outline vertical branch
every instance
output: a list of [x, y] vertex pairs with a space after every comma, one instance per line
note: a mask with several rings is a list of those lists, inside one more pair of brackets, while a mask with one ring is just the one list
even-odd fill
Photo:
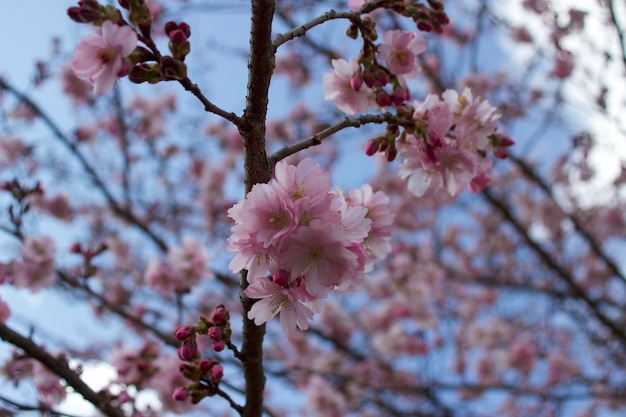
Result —
[[[238, 127], [243, 138], [244, 156], [245, 184], [246, 193], [250, 191], [255, 183], [267, 183], [272, 175], [265, 148], [265, 125], [267, 112], [269, 88], [275, 64], [275, 48], [272, 44], [272, 23], [275, 7], [275, 0], [253, 0], [252, 5], [250, 37], [250, 53], [248, 61], [248, 79], [246, 105], [242, 120]], [[242, 293], [240, 294], [243, 318], [242, 363], [246, 385], [245, 391], [246, 403], [242, 411], [242, 417], [261, 417], [263, 408], [263, 396], [265, 381], [262, 346], [266, 325], [257, 326], [246, 316], [254, 302]], [[240, 285], [242, 292], [247, 286], [247, 275], [244, 270], [241, 275]]]

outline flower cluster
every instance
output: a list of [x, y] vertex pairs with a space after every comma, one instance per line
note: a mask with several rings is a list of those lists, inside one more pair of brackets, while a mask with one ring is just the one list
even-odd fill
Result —
[[489, 184], [490, 180], [487, 172], [493, 161], [483, 158], [489, 151], [504, 159], [507, 155], [505, 148], [512, 145], [513, 141], [508, 137], [496, 134], [496, 120], [501, 116], [487, 100], [473, 99], [470, 89], [466, 88], [461, 95], [452, 90], [445, 91], [442, 95], [443, 100], [434, 95], [428, 95], [424, 101], [413, 103], [416, 127], [412, 132], [403, 135], [395, 144], [400, 155], [404, 160], [399, 169], [400, 178], [408, 179], [408, 189], [417, 196], [444, 189], [453, 197], [466, 187], [472, 192], [479, 192]]
[[223, 350], [226, 342], [232, 350], [233, 346], [230, 342], [231, 329], [229, 312], [222, 304], [213, 309], [210, 319], [201, 315], [197, 326], [185, 325], [179, 326], [175, 331], [175, 338], [183, 343], [178, 349], [179, 358], [184, 362], [179, 365], [179, 372], [186, 380], [192, 381], [185, 386], [179, 386], [173, 391], [172, 398], [176, 401], [185, 401], [189, 398], [194, 404], [208, 396], [215, 395], [223, 375], [223, 369], [218, 360], [201, 357], [196, 335], [207, 336], [212, 340], [212, 348], [217, 352]]
[[[353, 114], [366, 111], [370, 107], [377, 108], [401, 104], [411, 97], [406, 86], [406, 78], [414, 78], [419, 71], [417, 56], [426, 50], [425, 39], [412, 32], [397, 30], [391, 30], [383, 33], [383, 43], [376, 48], [376, 54], [372, 54], [367, 58], [363, 57], [358, 61], [354, 59], [347, 61], [340, 59], [332, 59], [333, 71], [323, 76], [323, 90], [325, 99], [334, 101], [339, 109], [348, 114]], [[391, 85], [391, 91], [384, 90], [387, 85]], [[380, 61], [384, 61], [384, 65], [377, 63], [376, 56]]]
[[259, 325], [279, 314], [282, 327], [288, 334], [298, 327], [303, 330], [308, 329], [308, 321], [314, 313], [306, 303], [325, 298], [331, 291], [351, 289], [361, 281], [366, 267], [370, 261], [384, 257], [389, 252], [390, 227], [393, 219], [388, 206], [389, 200], [382, 192], [373, 193], [369, 185], [349, 193], [347, 198], [340, 192], [331, 192], [330, 175], [310, 159], [304, 159], [296, 167], [283, 161], [276, 164], [274, 179], [268, 184], [256, 184], [244, 199], [233, 206], [227, 213], [236, 223], [228, 240], [227, 249], [237, 253], [228, 266], [234, 273], [246, 268], [249, 285], [244, 292], [247, 297], [261, 300], [255, 303], [247, 315]]
[[181, 294], [189, 292], [192, 287], [198, 284], [201, 278], [207, 277], [209, 273], [207, 267], [210, 258], [204, 246], [190, 237], [183, 237], [181, 247], [171, 247], [168, 251], [166, 263], [162, 263], [159, 258], [155, 257], [151, 259], [145, 272], [144, 278], [149, 287], [167, 297], [171, 297], [173, 293]]

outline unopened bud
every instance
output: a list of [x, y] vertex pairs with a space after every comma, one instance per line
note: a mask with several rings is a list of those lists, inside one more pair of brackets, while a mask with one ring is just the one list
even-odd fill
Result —
[[214, 381], [218, 382], [222, 379], [223, 375], [223, 368], [221, 365], [217, 364], [211, 368], [211, 375]]
[[75, 242], [70, 246], [69, 251], [72, 253], [78, 254], [82, 253], [82, 248], [80, 243], [79, 242]]
[[391, 105], [392, 103], [391, 97], [384, 91], [383, 92], [382, 90], [377, 93], [375, 98], [376, 102], [379, 106], [384, 107]]
[[505, 159], [508, 158], [509, 154], [506, 148], [502, 147], [497, 147], [499, 148], [494, 148], [494, 154], [497, 158], [501, 159]]
[[396, 150], [395, 144], [392, 143], [386, 150], [385, 153], [385, 157], [388, 162], [391, 162], [395, 160], [397, 155], [397, 148]]
[[365, 149], [365, 151], [366, 155], [371, 156], [378, 152], [378, 151], [380, 147], [379, 141], [376, 139], [370, 139], [367, 143]]
[[219, 363], [215, 360], [209, 359], [202, 359], [198, 364], [199, 369], [204, 373], [210, 371], [212, 367]]
[[212, 345], [212, 349], [216, 352], [220, 352], [224, 350], [225, 349], [225, 345], [223, 342], [219, 341], [215, 341]]
[[222, 328], [214, 326], [214, 327], [209, 328], [208, 333], [209, 338], [210, 338], [215, 341], [219, 341], [221, 339], [222, 333]]
[[417, 23], [417, 29], [424, 32], [431, 32], [433, 29], [433, 25], [428, 22], [424, 21], [420, 21], [418, 22]]
[[172, 395], [172, 398], [177, 401], [183, 401], [187, 399], [189, 395], [189, 392], [187, 388], [181, 387], [177, 387], [174, 391]]
[[211, 320], [215, 325], [220, 326], [222, 327], [227, 325], [229, 320], [229, 315], [228, 310], [222, 305], [217, 306], [212, 313]]
[[171, 42], [176, 45], [181, 45], [187, 41], [187, 37], [185, 33], [180, 29], [175, 29], [168, 34], [168, 36]]
[[175, 336], [177, 340], [182, 341], [184, 341], [188, 339], [193, 333], [194, 335], [194, 329], [193, 327], [188, 325], [183, 325], [185, 326], [180, 326], [176, 328], [175, 332]]
[[182, 346], [178, 350], [179, 355], [181, 359], [187, 361], [191, 361], [198, 353], [198, 349], [195, 334], [194, 332], [189, 338], [184, 341]]

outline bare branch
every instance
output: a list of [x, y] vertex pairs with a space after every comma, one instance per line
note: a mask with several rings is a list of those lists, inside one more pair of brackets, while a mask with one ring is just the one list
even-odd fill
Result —
[[51, 355], [44, 349], [30, 339], [23, 336], [4, 324], [0, 322], [0, 338], [5, 341], [21, 349], [28, 355], [42, 364], [46, 367], [53, 373], [61, 378], [86, 400], [92, 404], [108, 417], [124, 417], [125, 415], [122, 410], [110, 404], [111, 403], [91, 389], [80, 377], [75, 371], [71, 369], [65, 361]]
[[365, 115], [354, 118], [345, 118], [336, 124], [325, 129], [320, 132], [293, 145], [286, 146], [277, 151], [269, 157], [272, 167], [279, 161], [304, 149], [321, 144], [322, 140], [348, 127], [359, 127], [366, 124], [371, 124], [394, 123], [398, 125], [405, 125], [407, 121], [391, 113], [385, 113], [377, 115]]
[[336, 19], [346, 19], [351, 20], [360, 19], [360, 15], [369, 13], [383, 6], [388, 0], [379, 0], [365, 3], [359, 10], [351, 11], [338, 12], [332, 9], [324, 14], [305, 23], [283, 34], [277, 35], [272, 42], [274, 47], [277, 48], [283, 44], [298, 37], [304, 36], [309, 30], [328, 21]]

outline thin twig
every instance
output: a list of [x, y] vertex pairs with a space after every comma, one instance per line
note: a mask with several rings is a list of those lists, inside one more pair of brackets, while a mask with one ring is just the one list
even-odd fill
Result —
[[407, 121], [391, 113], [384, 113], [377, 115], [365, 115], [353, 118], [345, 118], [339, 122], [295, 144], [281, 148], [269, 157], [271, 166], [275, 165], [279, 161], [304, 149], [321, 144], [322, 140], [348, 127], [359, 127], [366, 124], [371, 124], [394, 123], [398, 125], [404, 125]]

